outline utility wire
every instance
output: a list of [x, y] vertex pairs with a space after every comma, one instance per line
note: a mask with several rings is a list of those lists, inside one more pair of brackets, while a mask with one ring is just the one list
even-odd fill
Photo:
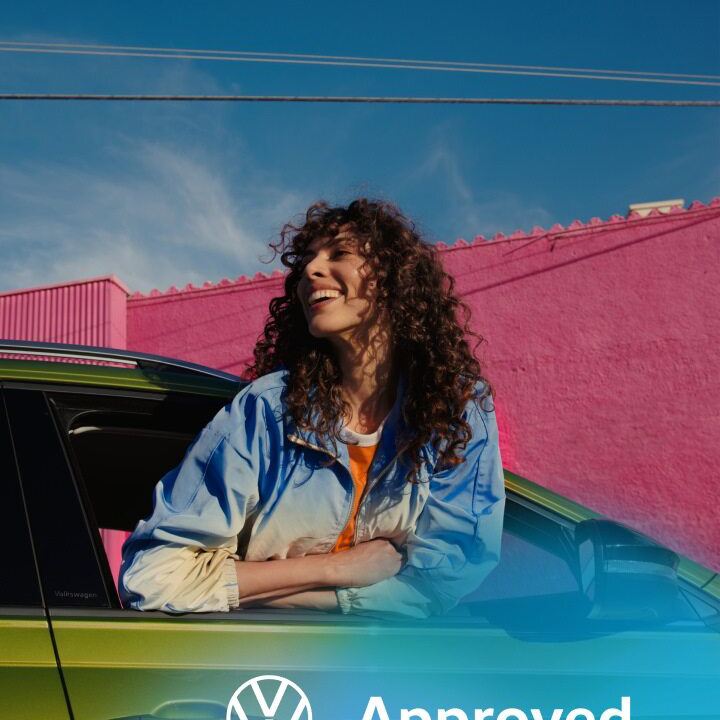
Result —
[[651, 76], [663, 76], [681, 78], [720, 79], [720, 75], [689, 74], [605, 69], [579, 68], [547, 66], [500, 64], [469, 62], [426, 60], [395, 58], [287, 53], [246, 51], [236, 51], [178, 48], [168, 48], [137, 46], [26, 42], [0, 41], [0, 45], [16, 45], [20, 46], [99, 49], [189, 53], [199, 53], [211, 55], [288, 58], [313, 58], [331, 60], [363, 61], [380, 63], [397, 62], [416, 64], [517, 69], [562, 71]]
[[455, 104], [492, 105], [548, 105], [571, 106], [616, 106], [639, 107], [720, 107], [720, 100], [630, 100], [608, 99], [559, 99], [537, 98], [478, 98], [450, 97], [335, 96], [229, 95], [154, 95], [132, 94], [58, 94], [36, 93], [0, 93], [0, 101], [99, 101], [142, 102], [225, 102], [298, 103], [361, 103], [384, 104]]
[[0, 41], [0, 45], [26, 47], [125, 50], [148, 51], [156, 52], [197, 53], [212, 55], [287, 58], [311, 58], [331, 60], [342, 60], [376, 62], [377, 63], [398, 62], [427, 65], [440, 65], [497, 68], [583, 72], [614, 74], [710, 79], [720, 80], [720, 75], [689, 74], [605, 69], [579, 68], [547, 66], [500, 64], [469, 62], [426, 60], [356, 56], [242, 51], [137, 46], [84, 44], [72, 43], [51, 43], [8, 41]]
[[[393, 69], [510, 75], [558, 78], [568, 78], [720, 87], [720, 76], [591, 69], [453, 62], [343, 56], [278, 53], [259, 53], [235, 51], [193, 50], [186, 49], [104, 45], [91, 45], [52, 43], [27, 43], [0, 41], [0, 52], [17, 52], [39, 54], [84, 55], [118, 57], [158, 58], [233, 62], [243, 62]], [[705, 78], [691, 80], [687, 78]]]

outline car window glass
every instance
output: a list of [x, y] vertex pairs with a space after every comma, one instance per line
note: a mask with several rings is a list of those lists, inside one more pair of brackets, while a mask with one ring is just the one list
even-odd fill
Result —
[[567, 557], [560, 556], [520, 535], [512, 533], [506, 530], [503, 534], [501, 557], [500, 562], [473, 596], [473, 600], [495, 600], [505, 598], [533, 597], [578, 591], [578, 581]]
[[225, 402], [223, 398], [171, 395], [126, 395], [106, 391], [102, 393], [55, 392], [47, 395], [54, 412], [92, 521], [99, 531], [113, 581], [116, 587], [121, 557], [122, 544], [139, 521], [151, 513], [154, 487], [165, 473], [180, 463], [193, 439]]
[[0, 506], [3, 510], [3, 519], [0, 525], [0, 547], [5, 548], [4, 558], [0, 565], [0, 605], [12, 606], [16, 605], [33, 606], [41, 606], [41, 598], [39, 589], [34, 555], [26, 519], [26, 514], [17, 472], [4, 403], [0, 394]]
[[553, 624], [562, 626], [569, 617], [580, 623], [588, 611], [587, 599], [580, 589], [571, 525], [552, 512], [523, 498], [510, 493], [507, 500], [500, 561], [476, 591], [465, 598], [458, 609], [498, 627], [533, 627], [539, 622], [548, 626]]

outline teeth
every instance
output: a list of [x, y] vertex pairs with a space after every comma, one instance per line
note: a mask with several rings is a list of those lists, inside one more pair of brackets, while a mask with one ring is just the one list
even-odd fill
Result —
[[308, 298], [308, 303], [311, 304], [319, 300], [329, 298], [335, 298], [340, 297], [342, 293], [336, 290], [326, 289], [322, 289], [312, 292]]

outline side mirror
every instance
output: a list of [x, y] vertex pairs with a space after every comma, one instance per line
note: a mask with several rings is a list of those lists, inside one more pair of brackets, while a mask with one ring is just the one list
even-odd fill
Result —
[[588, 617], [593, 619], [661, 622], [677, 617], [679, 597], [677, 575], [679, 555], [633, 530], [610, 520], [592, 519], [577, 524], [575, 535], [581, 588], [590, 603], [591, 608]]

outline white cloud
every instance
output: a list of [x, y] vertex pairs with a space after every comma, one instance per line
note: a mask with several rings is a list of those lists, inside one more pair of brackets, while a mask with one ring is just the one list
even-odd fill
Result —
[[[109, 111], [73, 106], [60, 114], [53, 106], [47, 132], [78, 145], [67, 149], [50, 143], [37, 150], [28, 140], [38, 127], [26, 128], [0, 120], [8, 151], [0, 168], [0, 291], [115, 273], [132, 289], [144, 291], [237, 276], [270, 269], [259, 258], [268, 258], [267, 242], [288, 218], [306, 205], [305, 198], [254, 168], [251, 159], [243, 155], [243, 137], [237, 132], [230, 133], [225, 108], [218, 106], [172, 105], [120, 106]], [[216, 93], [229, 91], [201, 65], [177, 61], [72, 57], [8, 54], [9, 72], [17, 89], [26, 90], [40, 83], [46, 90], [96, 90], [100, 87], [118, 92]], [[17, 37], [16, 39], [73, 42], [72, 38]], [[20, 151], [11, 144], [15, 136], [22, 143]], [[236, 83], [230, 83], [232, 92], [242, 91]], [[41, 115], [31, 113], [34, 123]]]
[[240, 183], [229, 177], [221, 164], [166, 143], [120, 140], [113, 153], [124, 160], [119, 168], [109, 161], [88, 169], [35, 162], [14, 167], [0, 166], [0, 288], [7, 289], [114, 273], [136, 291], [195, 283], [269, 269], [258, 259], [266, 254], [266, 240], [291, 213], [303, 206], [296, 193], [258, 181], [249, 171]]
[[492, 236], [498, 232], [510, 233], [518, 229], [529, 231], [534, 225], [548, 227], [554, 222], [551, 214], [541, 206], [527, 202], [514, 193], [502, 191], [489, 187], [491, 178], [485, 178], [483, 186], [474, 186], [464, 173], [460, 157], [444, 138], [439, 138], [432, 147], [425, 160], [419, 167], [413, 178], [416, 183], [431, 183], [437, 187], [443, 187], [445, 191], [447, 230], [455, 235], [446, 235], [443, 239], [450, 242], [461, 236], [468, 240], [477, 235]]

